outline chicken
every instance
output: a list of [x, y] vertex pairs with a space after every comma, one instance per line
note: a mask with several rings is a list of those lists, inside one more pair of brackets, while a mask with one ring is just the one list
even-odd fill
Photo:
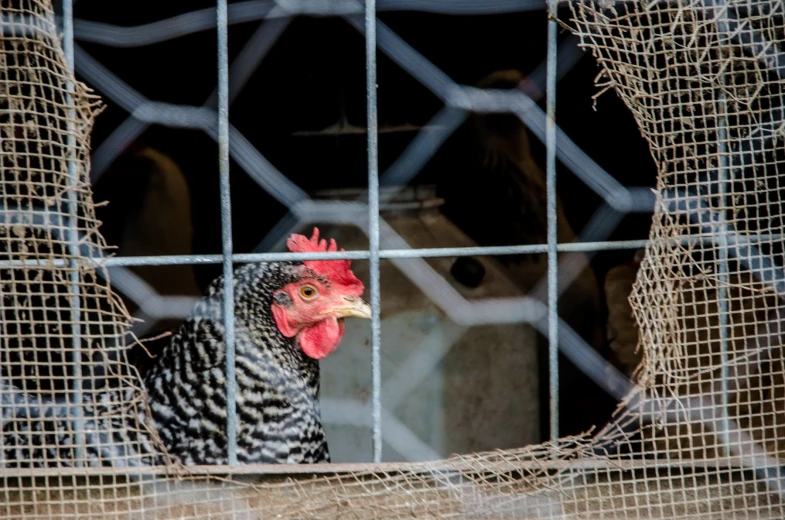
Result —
[[[97, 220], [101, 221], [101, 234], [119, 256], [189, 255], [193, 253], [192, 199], [185, 173], [171, 157], [152, 147], [136, 142], [118, 158], [93, 186]], [[193, 265], [149, 265], [118, 267], [108, 270], [114, 291], [122, 297], [125, 305], [133, 316], [144, 320], [134, 324], [133, 333], [154, 336], [177, 327], [186, 317], [202, 292], [197, 282]]]
[[[122, 256], [173, 255], [188, 255], [192, 253], [193, 227], [191, 221], [192, 200], [185, 174], [172, 158], [158, 150], [149, 146], [137, 145], [118, 159], [113, 166], [102, 175], [94, 187], [94, 199], [96, 203], [107, 201], [112, 203], [97, 205], [96, 216], [102, 223], [101, 232], [107, 243], [117, 247], [117, 253]], [[192, 265], [168, 265], [164, 266], [136, 266], [128, 267], [161, 295], [178, 295], [199, 296], [200, 291], [197, 285]]]
[[607, 322], [606, 327], [609, 346], [615, 355], [618, 367], [627, 377], [632, 377], [642, 358], [642, 352], [638, 347], [639, 330], [633, 314], [633, 310], [629, 298], [644, 254], [643, 250], [639, 250], [631, 261], [616, 266], [608, 271], [605, 277], [604, 287], [607, 310]]
[[[537, 163], [531, 150], [527, 128], [516, 115], [505, 113], [474, 113], [456, 135], [456, 156], [460, 157], [459, 168], [444, 170], [450, 173], [438, 182], [439, 193], [445, 199], [444, 214], [480, 246], [543, 244], [547, 242], [546, 175]], [[560, 276], [559, 287], [563, 292], [558, 301], [560, 317], [591, 346], [602, 353], [605, 347], [600, 290], [595, 274], [584, 253], [559, 253], [559, 260], [562, 265], [577, 265], [578, 272], [569, 283]], [[576, 397], [562, 400], [560, 418], [560, 431], [565, 434], [578, 434], [608, 417], [615, 404], [578, 369], [568, 361], [561, 362], [560, 395]], [[547, 254], [529, 254], [525, 255], [506, 255], [498, 257], [518, 287], [530, 296], [546, 301]], [[514, 89], [522, 83], [524, 76], [517, 70], [503, 70], [492, 73], [477, 84], [479, 88]], [[560, 244], [576, 241], [577, 235], [567, 217], [562, 201], [557, 197], [557, 239]], [[541, 407], [548, 409], [547, 394], [543, 389]], [[547, 344], [542, 337], [542, 359], [546, 359]]]
[[[319, 406], [319, 361], [334, 351], [343, 337], [345, 317], [370, 318], [370, 307], [361, 297], [365, 287], [350, 269], [350, 261], [313, 261], [247, 264], [234, 270], [236, 346], [237, 457], [240, 463], [313, 463], [329, 461], [329, 452], [321, 422]], [[105, 388], [96, 396], [83, 402], [85, 440], [89, 464], [118, 465], [155, 463], [153, 433], [145, 433], [139, 421], [155, 431], [169, 453], [186, 465], [227, 464], [225, 348], [222, 314], [223, 284], [221, 277], [213, 282], [187, 319], [142, 376], [151, 414], [125, 415], [126, 424], [118, 424], [118, 413], [107, 402], [126, 407], [133, 394], [133, 388]], [[71, 465], [76, 455], [67, 402], [23, 394], [1, 378], [3, 460], [6, 466]], [[311, 239], [293, 233], [287, 244], [291, 252], [337, 251], [336, 241], [322, 241], [316, 228]], [[127, 453], [130, 446], [139, 446], [142, 454]]]

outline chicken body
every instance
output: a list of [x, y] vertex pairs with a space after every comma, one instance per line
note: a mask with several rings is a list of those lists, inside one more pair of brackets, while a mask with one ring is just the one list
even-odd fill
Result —
[[[307, 356], [296, 344], [295, 338], [286, 338], [279, 331], [269, 310], [273, 291], [299, 278], [293, 264], [269, 263], [242, 267], [235, 272], [235, 328], [238, 461], [245, 463], [312, 463], [329, 461], [329, 453], [321, 422], [318, 403], [319, 383], [319, 362]], [[223, 464], [227, 463], [225, 347], [222, 313], [223, 289], [218, 279], [208, 289], [206, 297], [198, 302], [193, 312], [145, 375], [144, 379], [156, 428], [168, 451], [186, 464]]]

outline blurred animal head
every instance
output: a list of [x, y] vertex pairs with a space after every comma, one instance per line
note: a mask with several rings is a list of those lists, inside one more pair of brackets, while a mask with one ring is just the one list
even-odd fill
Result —
[[[526, 159], [530, 154], [528, 136], [524, 125], [517, 115], [510, 113], [473, 113], [471, 119], [488, 147], [497, 154], [502, 150], [520, 160]], [[519, 70], [500, 70], [492, 73], [479, 81], [476, 86], [482, 89], [505, 90], [520, 90], [525, 83], [526, 78]]]

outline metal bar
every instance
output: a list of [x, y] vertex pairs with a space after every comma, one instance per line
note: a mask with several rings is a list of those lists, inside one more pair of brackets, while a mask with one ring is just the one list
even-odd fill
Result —
[[[534, 244], [530, 245], [504, 246], [426, 248], [418, 249], [379, 249], [380, 259], [407, 258], [426, 258], [460, 256], [493, 256], [547, 253], [548, 244]], [[685, 237], [680, 239], [664, 239], [652, 240], [646, 239], [610, 241], [575, 242], [557, 244], [557, 252], [580, 252], [620, 250], [645, 248], [649, 243], [676, 244], [712, 243], [714, 237]], [[366, 249], [330, 253], [290, 253], [282, 252], [233, 254], [232, 258], [234, 262], [295, 261], [301, 260], [334, 259], [367, 260], [371, 256]], [[95, 260], [107, 266], [164, 265], [212, 264], [221, 262], [221, 255], [164, 255], [154, 256], [115, 257]], [[754, 243], [769, 240], [783, 240], [784, 236], [777, 234], [756, 236], [744, 236], [742, 240], [726, 237], [729, 243]]]
[[[596, 458], [561, 460], [557, 459], [525, 460], [510, 462], [495, 460], [484, 465], [475, 461], [455, 460], [443, 465], [441, 461], [420, 463], [414, 462], [384, 463], [383, 470], [389, 474], [401, 472], [425, 475], [436, 473], [442, 474], [454, 471], [478, 474], [486, 471], [495, 475], [502, 473], [538, 472], [544, 470], [568, 470], [585, 469], [623, 471], [650, 470], [673, 470], [679, 473], [686, 469], [715, 473], [734, 470], [739, 472], [749, 468], [734, 456], [730, 461], [724, 457], [711, 457], [703, 459], [630, 459], [608, 460]], [[349, 478], [356, 482], [359, 473], [378, 474], [381, 467], [376, 463], [319, 463], [315, 464], [245, 464], [236, 466], [214, 465], [184, 466], [178, 469], [181, 478], [211, 475], [233, 476], [246, 475], [264, 477], [279, 475], [300, 476], [306, 479], [312, 479], [314, 474], [325, 474]], [[131, 470], [124, 467], [86, 467], [3, 468], [3, 478], [26, 478], [84, 476], [90, 477], [109, 476], [121, 476], [138, 477], [144, 475], [172, 476], [172, 468], [162, 465], [136, 467]], [[760, 467], [767, 469], [779, 470], [781, 466], [769, 464]]]
[[[494, 256], [547, 253], [548, 248], [547, 244], [534, 244], [536, 245], [407, 249], [379, 249], [379, 259], [428, 258], [463, 256]], [[223, 255], [163, 255], [159, 256], [136, 256], [105, 258], [85, 258], [85, 260], [101, 266], [112, 267], [162, 265], [193, 265], [218, 264], [223, 262]], [[557, 252], [580, 252], [634, 249], [644, 248], [650, 243], [674, 244], [711, 243], [715, 240], [710, 238], [692, 237], [679, 239], [608, 241], [567, 243], [557, 245]], [[328, 260], [348, 259], [353, 260], [369, 260], [370, 252], [366, 250], [354, 250], [350, 251], [329, 253], [265, 253], [231, 254], [231, 260], [238, 263], [313, 260], [321, 259]], [[44, 265], [45, 261], [29, 260], [0, 261], [0, 266], [31, 266]], [[780, 235], [762, 235], [758, 237], [746, 237], [741, 243], [754, 243], [765, 240], [781, 240]], [[729, 245], [736, 244], [736, 240], [725, 237]], [[66, 265], [60, 261], [55, 261], [53, 265], [58, 266]]]
[[[137, 47], [154, 44], [212, 29], [215, 19], [211, 8], [193, 11], [153, 22], [130, 27], [80, 19], [76, 21], [77, 39], [114, 47]], [[418, 0], [382, 0], [379, 4], [379, 10], [392, 11], [404, 11], [408, 10], [455, 15], [476, 15], [536, 11], [541, 11], [543, 6], [541, 0], [502, 0], [491, 3], [487, 2], [468, 3], [464, 0], [455, 0], [424, 3]], [[293, 14], [295, 10], [271, 9], [276, 3], [272, 0], [252, 0], [234, 3], [229, 8], [228, 23], [233, 24], [245, 23], [265, 19], [281, 17]], [[317, 8], [301, 9], [303, 14], [338, 15], [347, 15], [347, 2], [334, 2], [335, 7], [331, 11], [330, 2], [318, 7], [316, 2], [310, 2]], [[359, 14], [361, 7], [358, 2], [356, 10], [350, 10]], [[291, 7], [298, 7], [292, 3]]]
[[[722, 445], [726, 447], [726, 454], [730, 456], [730, 429], [728, 413], [729, 399], [729, 301], [728, 289], [729, 281], [727, 226], [728, 219], [726, 217], [728, 207], [727, 186], [730, 174], [730, 166], [728, 140], [728, 106], [725, 93], [720, 89], [718, 104], [718, 126], [717, 133], [719, 157], [718, 182], [719, 196], [719, 215], [720, 225], [716, 227], [719, 233], [716, 244], [717, 256], [717, 292], [719, 316], [721, 356], [722, 361], [721, 372], [721, 431], [717, 432]], [[717, 29], [721, 37], [730, 38], [727, 32], [727, 25], [725, 19], [728, 10], [719, 8], [718, 13]], [[723, 75], [722, 87], [726, 81]], [[726, 41], [725, 45], [730, 45], [730, 41]], [[722, 7], [723, 2], [717, 4]]]
[[728, 247], [724, 222], [727, 205], [726, 185], [728, 181], [729, 165], [727, 138], [727, 101], [722, 93], [720, 99], [720, 105], [724, 111], [720, 113], [720, 126], [718, 134], [720, 162], [719, 173], [719, 193], [721, 208], [721, 220], [722, 224], [719, 228], [719, 234], [716, 246], [718, 255], [717, 278], [718, 285], [717, 289], [720, 331], [720, 340], [722, 365], [721, 374], [721, 407], [723, 429], [719, 434], [723, 445], [727, 446], [729, 442], [728, 436], [730, 430], [727, 426], [728, 416], [729, 394], [729, 303], [728, 286], [729, 282]]
[[216, 14], [218, 69], [218, 84], [217, 88], [218, 102], [218, 133], [221, 215], [223, 282], [223, 314], [226, 372], [226, 393], [227, 415], [226, 419], [227, 459], [230, 466], [237, 465], [236, 391], [235, 358], [234, 301], [232, 249], [231, 201], [229, 171], [229, 79], [227, 0], [217, 0]]
[[559, 436], [559, 388], [558, 343], [558, 275], [557, 236], [556, 166], [556, 124], [555, 119], [556, 105], [557, 41], [557, 24], [556, 19], [558, 4], [557, 0], [549, 0], [549, 13], [547, 37], [546, 117], [546, 168], [547, 220], [548, 296], [547, 301], [548, 315], [549, 364], [550, 440], [555, 441]]
[[371, 327], [372, 373], [372, 413], [373, 435], [373, 461], [380, 464], [382, 458], [382, 411], [381, 407], [380, 308], [380, 299], [379, 200], [377, 89], [376, 34], [376, 0], [365, 0], [366, 75], [368, 162], [369, 266], [370, 278], [370, 295], [372, 312]]
[[[74, 83], [69, 79], [66, 85], [66, 103], [68, 107], [67, 138], [66, 151], [67, 155], [68, 195], [68, 217], [71, 223], [66, 228], [69, 256], [68, 266], [70, 271], [71, 295], [70, 299], [73, 343], [71, 361], [71, 395], [72, 405], [69, 411], [73, 418], [73, 429], [75, 436], [75, 466], [82, 467], [86, 460], [86, 445], [82, 385], [82, 360], [80, 275], [78, 259], [80, 255], [78, 223], [78, 199], [77, 190], [79, 182], [75, 150], [76, 146], [74, 121], [76, 116], [73, 97], [75, 90]], [[63, 0], [63, 48], [68, 69], [74, 75], [73, 0]]]
[[[380, 257], [384, 259], [403, 258], [423, 258], [461, 256], [492, 256], [546, 253], [548, 249], [548, 244], [539, 244], [535, 245], [505, 246], [471, 247], [439, 248], [407, 249], [400, 249], [380, 250]], [[564, 252], [627, 249], [636, 249], [646, 247], [648, 240], [638, 240], [603, 242], [569, 243], [557, 244], [557, 251]]]

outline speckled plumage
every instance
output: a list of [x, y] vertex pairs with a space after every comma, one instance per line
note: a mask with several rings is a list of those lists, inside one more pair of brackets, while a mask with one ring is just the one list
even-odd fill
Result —
[[[319, 380], [318, 362], [306, 356], [292, 338], [285, 338], [275, 325], [270, 310], [273, 291], [299, 278], [293, 263], [269, 263], [241, 267], [235, 271], [235, 315], [238, 439], [238, 461], [245, 463], [310, 463], [330, 461], [318, 404]], [[187, 464], [223, 464], [227, 463], [225, 379], [225, 350], [222, 314], [222, 282], [220, 278], [208, 288], [207, 293], [146, 375], [145, 380], [153, 418], [162, 440], [171, 453]]]
[[[118, 414], [113, 403], [123, 406], [134, 394], [133, 389], [107, 386], [85, 395], [84, 412], [88, 465], [121, 465], [152, 464], [153, 442], [143, 426], [153, 426], [169, 452], [186, 464], [225, 464], [227, 460], [225, 354], [224, 331], [222, 316], [223, 282], [221, 278], [213, 282], [187, 319], [142, 376], [151, 415], [147, 416], [140, 405], [137, 411]], [[329, 453], [320, 418], [318, 361], [305, 355], [293, 338], [285, 338], [276, 326], [270, 310], [273, 291], [300, 278], [305, 273], [325, 283], [330, 283], [299, 261], [245, 265], [234, 270], [235, 303], [238, 460], [242, 463], [312, 463], [329, 461]], [[71, 465], [75, 455], [72, 431], [73, 418], [65, 401], [24, 394], [5, 380], [0, 380], [2, 443], [0, 467]]]

